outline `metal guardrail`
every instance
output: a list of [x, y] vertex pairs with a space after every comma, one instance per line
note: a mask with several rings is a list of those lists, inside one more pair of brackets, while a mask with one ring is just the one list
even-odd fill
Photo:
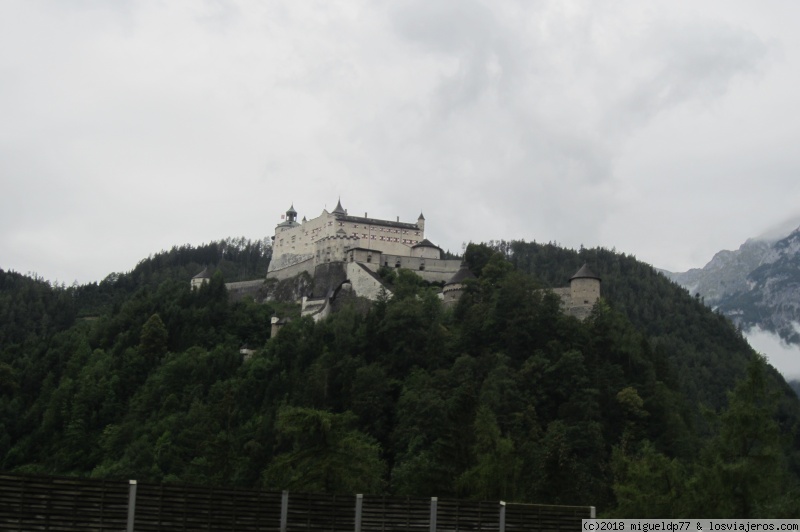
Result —
[[0, 530], [33, 531], [119, 531], [136, 532], [169, 531], [260, 532], [311, 532], [315, 531], [346, 532], [406, 531], [411, 532], [466, 531], [513, 532], [537, 530], [579, 530], [582, 519], [595, 517], [594, 507], [540, 505], [438, 498], [401, 498], [359, 494], [351, 495], [311, 494], [228, 488], [160, 484], [144, 482], [103, 480], [0, 473]]

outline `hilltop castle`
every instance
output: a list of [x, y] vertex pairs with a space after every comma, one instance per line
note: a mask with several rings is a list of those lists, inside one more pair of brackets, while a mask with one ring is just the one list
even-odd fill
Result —
[[314, 278], [313, 296], [303, 299], [303, 314], [321, 318], [330, 313], [330, 304], [343, 289], [369, 299], [375, 299], [382, 293], [392, 294], [377, 274], [380, 267], [411, 269], [426, 281], [448, 283], [461, 268], [461, 260], [442, 259], [443, 251], [425, 237], [425, 218], [421, 213], [415, 222], [392, 221], [351, 215], [339, 201], [332, 213], [324, 209], [320, 215], [309, 220], [296, 221], [298, 214], [293, 205], [285, 213], [283, 221], [276, 226], [273, 241], [273, 254], [266, 278], [287, 279], [305, 272]]
[[[302, 297], [302, 314], [319, 320], [331, 313], [338, 297], [350, 294], [371, 300], [392, 296], [391, 288], [385, 285], [378, 272], [381, 267], [412, 270], [424, 280], [442, 285], [441, 299], [447, 307], [457, 303], [473, 274], [460, 259], [444, 259], [442, 249], [425, 238], [425, 218], [421, 213], [415, 223], [377, 219], [350, 215], [339, 200], [332, 213], [324, 209], [320, 215], [310, 220], [297, 221], [298, 214], [293, 205], [285, 212], [273, 235], [273, 253], [265, 280], [285, 281], [306, 273], [305, 287], [301, 292], [309, 295]], [[583, 320], [588, 316], [600, 296], [601, 278], [584, 265], [569, 280], [569, 286], [552, 289], [560, 298], [563, 312]], [[263, 279], [225, 284], [229, 291], [237, 296], [268, 297]], [[192, 287], [196, 288], [209, 281], [210, 273], [206, 268], [191, 280]]]
[[[447, 306], [456, 304], [465, 287], [465, 281], [475, 277], [460, 260], [442, 259], [443, 251], [425, 237], [425, 218], [421, 213], [415, 222], [401, 222], [398, 216], [395, 221], [350, 215], [338, 200], [335, 210], [328, 212], [325, 208], [320, 215], [310, 220], [297, 221], [298, 214], [293, 205], [286, 212], [281, 223], [276, 226], [273, 241], [273, 253], [266, 279], [285, 280], [305, 272], [314, 279], [312, 295], [302, 299], [302, 314], [321, 319], [331, 312], [333, 304], [343, 291], [375, 301], [381, 294], [391, 297], [391, 289], [385, 285], [377, 273], [381, 267], [410, 269], [426, 281], [443, 283], [442, 300]], [[552, 289], [560, 298], [564, 313], [585, 319], [600, 296], [600, 279], [585, 265], [570, 278], [568, 287]]]

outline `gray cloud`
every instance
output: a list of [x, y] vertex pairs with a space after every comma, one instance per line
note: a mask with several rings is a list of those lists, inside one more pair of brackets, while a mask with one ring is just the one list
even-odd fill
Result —
[[462, 241], [510, 238], [614, 247], [673, 270], [702, 264], [719, 248], [732, 247], [796, 212], [798, 162], [792, 148], [798, 133], [793, 109], [799, 45], [790, 22], [796, 13], [778, 2], [757, 10], [742, 2], [708, 3], [693, 11], [670, 2], [638, 3], [467, 1], [369, 3], [208, 1], [182, 5], [130, 0], [125, 2], [5, 3], [0, 9], [0, 209], [0, 266], [71, 281], [99, 279], [111, 271], [128, 270], [141, 258], [167, 246], [243, 234], [256, 239], [268, 235], [290, 202], [309, 218], [334, 205], [338, 195], [351, 211], [413, 220], [422, 208], [429, 221], [430, 237], [445, 248], [459, 249]]

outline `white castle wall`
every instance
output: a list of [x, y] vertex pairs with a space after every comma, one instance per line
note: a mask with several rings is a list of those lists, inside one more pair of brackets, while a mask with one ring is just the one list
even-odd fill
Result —
[[342, 230], [348, 237], [347, 247], [354, 248], [377, 249], [384, 253], [406, 256], [411, 256], [413, 246], [424, 240], [424, 219], [420, 218], [416, 223], [382, 220], [337, 213], [330, 213], [325, 209], [319, 217], [293, 224], [287, 221], [279, 224], [276, 228], [273, 244], [273, 258], [269, 268], [269, 272], [280, 270], [298, 261], [295, 257], [317, 256], [320, 251], [319, 261], [326, 261], [318, 244], [323, 240], [336, 237], [338, 231]]
[[385, 292], [391, 298], [391, 292], [385, 289], [382, 283], [374, 277], [375, 274], [362, 263], [353, 262], [347, 264], [347, 275], [353, 290], [358, 296], [373, 300], [377, 300], [380, 295]]
[[307, 272], [312, 277], [314, 273], [315, 262], [313, 256], [309, 256], [304, 259], [279, 269], [272, 270], [268, 272], [268, 278], [273, 278], [279, 280], [283, 280], [291, 278], [303, 272]]

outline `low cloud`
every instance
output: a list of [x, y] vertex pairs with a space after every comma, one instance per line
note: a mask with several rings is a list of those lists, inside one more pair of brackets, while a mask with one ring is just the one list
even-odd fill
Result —
[[[787, 344], [776, 334], [766, 331], [756, 327], [746, 332], [746, 336], [751, 346], [758, 352], [766, 356], [770, 364], [783, 374], [784, 378], [788, 380], [800, 380], [800, 346]], [[795, 324], [796, 329], [800, 328], [800, 324]]]

